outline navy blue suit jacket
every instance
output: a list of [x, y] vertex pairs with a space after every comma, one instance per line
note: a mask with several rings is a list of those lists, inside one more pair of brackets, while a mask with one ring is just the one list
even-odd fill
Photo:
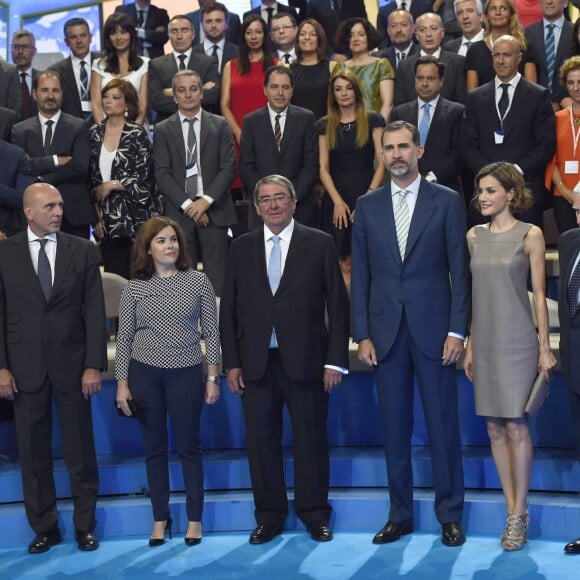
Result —
[[453, 190], [421, 180], [416, 206], [412, 215], [404, 262], [401, 258], [397, 240], [390, 184], [360, 197], [357, 202], [352, 237], [352, 272], [351, 295], [353, 315], [353, 337], [357, 342], [367, 337], [373, 341], [379, 362], [387, 355], [393, 346], [404, 314], [412, 341], [423, 355], [432, 359], [441, 359], [443, 346], [449, 332], [465, 335], [470, 315], [470, 287], [465, 213], [460, 195]]

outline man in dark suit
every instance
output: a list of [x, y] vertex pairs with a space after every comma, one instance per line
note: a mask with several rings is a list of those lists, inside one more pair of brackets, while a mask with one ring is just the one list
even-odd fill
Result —
[[63, 211], [63, 200], [57, 189], [46, 183], [36, 183], [27, 188], [24, 195], [24, 211], [28, 224], [28, 229], [0, 243], [0, 396], [14, 401], [15, 420], [25, 508], [29, 524], [36, 535], [27, 550], [31, 553], [45, 552], [62, 540], [59, 528], [52, 460], [52, 403], [56, 404], [63, 443], [63, 454], [69, 473], [74, 508], [73, 519], [79, 550], [97, 550], [99, 543], [93, 532], [96, 523], [95, 512], [98, 489], [98, 472], [93, 436], [90, 397], [101, 389], [101, 372], [107, 365], [104, 299], [100, 274], [93, 245], [87, 241], [59, 232]]
[[413, 422], [413, 378], [417, 379], [428, 431], [434, 477], [436, 517], [442, 526], [442, 542], [448, 546], [459, 546], [466, 540], [460, 525], [464, 501], [463, 473], [457, 409], [456, 363], [462, 352], [470, 314], [470, 289], [465, 216], [462, 200], [457, 192], [426, 181], [419, 176], [418, 162], [423, 153], [417, 128], [403, 120], [388, 124], [383, 134], [383, 160], [392, 177], [391, 183], [358, 199], [353, 227], [351, 296], [353, 309], [353, 339], [359, 343], [358, 356], [362, 362], [374, 368], [385, 444], [390, 502], [389, 521], [372, 539], [377, 544], [392, 542], [413, 531], [413, 482], [411, 458], [411, 438]]
[[21, 96], [20, 101], [21, 108], [18, 112], [19, 118], [23, 120], [33, 117], [37, 114], [37, 109], [36, 104], [32, 96], [32, 90], [35, 78], [40, 71], [32, 67], [32, 62], [37, 50], [35, 44], [35, 38], [31, 31], [23, 29], [15, 32], [12, 37], [11, 48], [12, 59], [16, 67], [16, 72], [19, 83]]
[[364, 0], [309, 0], [306, 7], [306, 17], [316, 19], [322, 26], [326, 33], [329, 49], [332, 54], [335, 50], [335, 36], [340, 22], [354, 17], [367, 18], [366, 10]]
[[115, 8], [115, 12], [126, 14], [136, 28], [138, 37], [140, 41], [140, 54], [152, 58], [158, 57], [164, 55], [164, 46], [168, 39], [167, 28], [169, 21], [167, 10], [151, 5], [150, 0], [138, 0], [134, 3], [120, 5]]
[[0, 106], [14, 111], [19, 117], [21, 109], [21, 90], [20, 79], [17, 73], [16, 66], [8, 63], [0, 59]]
[[[421, 56], [433, 56], [445, 63], [445, 76], [441, 93], [442, 97], [451, 101], [465, 103], [466, 93], [465, 58], [455, 53], [443, 50], [441, 46], [444, 36], [444, 29], [440, 16], [433, 13], [425, 13], [416, 20], [415, 34], [419, 43]], [[414, 100], [417, 96], [415, 89], [414, 70], [415, 63], [419, 54], [406, 59], [399, 65], [395, 84], [394, 103], [397, 105]]]
[[23, 196], [26, 188], [35, 182], [30, 170], [29, 162], [24, 152], [21, 148], [0, 140], [0, 231], [6, 236], [11, 236], [24, 228], [22, 209]]
[[188, 254], [194, 264], [201, 261], [217, 295], [221, 296], [223, 291], [228, 245], [227, 228], [236, 223], [235, 213], [229, 187], [235, 176], [235, 154], [233, 137], [225, 119], [206, 112], [201, 107], [203, 93], [201, 77], [195, 72], [186, 70], [176, 73], [173, 82], [174, 97], [179, 111], [155, 127], [154, 146], [155, 172], [157, 184], [166, 201], [165, 214], [179, 223], [186, 234]]
[[470, 46], [475, 42], [483, 40], [483, 9], [481, 0], [455, 0], [453, 7], [457, 24], [462, 32], [462, 36], [453, 39], [445, 43], [443, 47], [445, 50], [453, 52], [465, 57]]
[[200, 75], [203, 84], [204, 100], [203, 104], [205, 108], [214, 108], [219, 106], [220, 92], [220, 77], [217, 58], [212, 57], [193, 51], [192, 44], [195, 34], [190, 20], [185, 15], [177, 15], [170, 20], [168, 28], [170, 41], [173, 49], [172, 53], [153, 59], [149, 64], [148, 85], [149, 103], [157, 115], [156, 122], [167, 119], [177, 111], [177, 106], [174, 99], [172, 87], [172, 80], [177, 71], [188, 69], [196, 72]]
[[404, 10], [395, 10], [389, 14], [387, 32], [389, 36], [391, 43], [388, 47], [380, 50], [372, 55], [381, 58], [387, 58], [395, 71], [398, 67], [400, 62], [409, 57], [419, 53], [419, 46], [413, 42], [413, 37], [415, 29], [415, 25], [411, 14]]
[[[205, 3], [201, 10], [201, 25], [205, 36], [205, 40], [195, 46], [194, 51], [218, 59], [218, 67], [220, 75], [223, 71], [223, 68], [228, 61], [238, 57], [239, 53], [237, 42], [234, 44], [228, 40], [229, 22], [231, 15], [223, 3]], [[196, 32], [195, 39], [198, 36]]]
[[432, 11], [432, 3], [428, 0], [413, 0], [409, 4], [409, 0], [392, 0], [379, 9], [377, 16], [377, 30], [381, 36], [381, 48], [385, 48], [391, 45], [392, 41], [388, 33], [389, 17], [394, 11], [401, 10], [409, 12], [415, 22], [422, 14]]
[[7, 141], [9, 142], [11, 138], [12, 127], [17, 123], [18, 117], [17, 113], [13, 110], [4, 107], [0, 107], [0, 140]]
[[61, 79], [63, 96], [62, 111], [73, 116], [92, 122], [90, 92], [90, 82], [92, 61], [97, 58], [97, 54], [90, 51], [92, 37], [87, 20], [80, 18], [73, 18], [64, 23], [64, 32], [65, 42], [71, 51], [70, 56], [57, 62], [48, 68], [57, 72]]
[[461, 153], [461, 137], [463, 129], [465, 107], [461, 104], [452, 102], [439, 96], [444, 80], [445, 64], [434, 57], [418, 57], [415, 66], [415, 81], [418, 98], [414, 101], [394, 107], [390, 121], [402, 120], [418, 127], [424, 151], [423, 155], [419, 160], [419, 172], [428, 181], [435, 182], [460, 191]]
[[62, 95], [61, 81], [57, 72], [48, 70], [39, 74], [35, 79], [33, 96], [38, 105], [39, 115], [14, 125], [12, 133], [12, 143], [21, 147], [29, 158], [32, 172], [36, 179], [57, 186], [67, 205], [62, 222], [62, 231], [89, 239], [89, 225], [95, 221], [95, 211], [88, 192], [87, 177], [90, 152], [89, 145], [88, 126], [84, 121], [61, 111]]
[[539, 0], [544, 18], [525, 27], [525, 35], [527, 42], [533, 46], [537, 57], [538, 83], [549, 90], [555, 110], [569, 105], [569, 97], [565, 88], [559, 83], [559, 70], [565, 60], [572, 56], [573, 34], [574, 25], [564, 18], [564, 11], [568, 4], [567, 0]]
[[[578, 457], [580, 458], [580, 358], [578, 354], [580, 350], [580, 310], [579, 306], [580, 290], [580, 229], [577, 228], [564, 233], [560, 236], [558, 245], [560, 270], [559, 301], [560, 341], [559, 350], [563, 369], [569, 392], [570, 405], [575, 444]], [[571, 554], [580, 554], [580, 537], [565, 546], [564, 551]], [[580, 193], [575, 193], [573, 203], [577, 222], [580, 227]]]
[[[212, 0], [199, 0], [199, 9], [185, 15], [192, 21], [195, 34], [193, 44], [195, 46], [202, 44], [204, 40], [209, 38], [208, 34], [203, 25], [203, 11], [205, 7], [216, 3]], [[241, 24], [239, 16], [226, 8], [226, 21], [225, 40], [237, 46], [240, 40]], [[222, 4], [219, 2], [221, 11]]]
[[[317, 204], [314, 194], [314, 186], [319, 170], [319, 159], [315, 117], [312, 112], [290, 104], [293, 87], [292, 72], [280, 64], [265, 71], [264, 90], [268, 100], [268, 105], [247, 115], [243, 123], [240, 147], [240, 176], [247, 191], [252, 192], [259, 179], [268, 175], [277, 174], [282, 175], [293, 182], [297, 195], [296, 220], [305, 225], [315, 225], [317, 221]], [[250, 229], [261, 225], [254, 207], [250, 207], [248, 224]]]
[[262, 0], [261, 5], [251, 10], [247, 11], [243, 14], [243, 20], [245, 20], [249, 15], [256, 14], [262, 17], [262, 18], [268, 25], [270, 29], [272, 17], [277, 14], [284, 12], [292, 14], [296, 21], [298, 21], [298, 15], [295, 8], [282, 4], [273, 0]]
[[555, 117], [547, 89], [526, 80], [518, 72], [518, 65], [522, 57], [518, 42], [514, 37], [506, 35], [495, 40], [493, 52], [493, 59], [496, 78], [469, 93], [466, 105], [466, 120], [462, 150], [466, 165], [475, 175], [484, 166], [495, 161], [507, 161], [515, 164], [534, 194], [534, 206], [520, 215], [521, 219], [542, 227], [543, 215], [547, 193], [544, 186], [544, 174], [546, 165], [553, 157], [555, 150]]
[[250, 536], [250, 544], [264, 544], [280, 533], [288, 511], [281, 442], [283, 405], [287, 405], [292, 420], [294, 444], [295, 510], [315, 541], [331, 541], [333, 536], [328, 524], [331, 512], [328, 502], [329, 462], [326, 423], [328, 408], [328, 394], [341, 380], [348, 366], [348, 300], [333, 241], [328, 234], [304, 226], [292, 219], [297, 198], [292, 183], [282, 175], [271, 175], [258, 181], [254, 193], [254, 204], [265, 225], [234, 240], [230, 252], [225, 293], [221, 300], [220, 325], [224, 366], [230, 391], [242, 395], [251, 478], [257, 527]]

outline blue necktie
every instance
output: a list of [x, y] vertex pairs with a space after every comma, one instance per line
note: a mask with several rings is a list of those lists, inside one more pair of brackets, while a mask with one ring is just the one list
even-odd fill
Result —
[[[271, 290], [273, 295], [275, 294], [279, 286], [281, 275], [281, 259], [280, 236], [274, 235], [271, 239], [273, 244], [268, 265], [268, 277]], [[275, 330], [273, 327], [270, 342], [270, 348], [277, 348], [278, 346]]]
[[545, 42], [546, 63], [547, 67], [548, 87], [547, 87], [551, 93], [553, 87], [553, 81], [555, 69], [555, 60], [556, 54], [555, 45], [554, 24], [551, 23], [547, 25], [547, 32]]
[[421, 146], [422, 145], [424, 146], [426, 141], [429, 130], [430, 122], [430, 108], [431, 106], [428, 102], [422, 105], [423, 114], [419, 128]]

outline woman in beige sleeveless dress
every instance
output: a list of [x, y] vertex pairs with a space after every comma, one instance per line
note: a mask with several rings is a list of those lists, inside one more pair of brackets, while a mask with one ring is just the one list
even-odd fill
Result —
[[[547, 373], [557, 364], [549, 345], [547, 306], [545, 295], [545, 245], [542, 231], [536, 226], [518, 221], [513, 212], [522, 211], [533, 203], [532, 193], [525, 188], [523, 178], [513, 164], [498, 162], [484, 167], [475, 177], [477, 204], [483, 216], [490, 218], [490, 223], [469, 229], [467, 240], [471, 255], [472, 287], [472, 311], [471, 332], [466, 349], [464, 365], [468, 378], [474, 382], [476, 413], [485, 417], [493, 456], [506, 500], [507, 524], [501, 539], [504, 550], [519, 550], [526, 543], [528, 523], [527, 499], [533, 454], [533, 447], [524, 413], [533, 382], [538, 372]], [[534, 326], [527, 288], [528, 275], [530, 271], [538, 333]]]

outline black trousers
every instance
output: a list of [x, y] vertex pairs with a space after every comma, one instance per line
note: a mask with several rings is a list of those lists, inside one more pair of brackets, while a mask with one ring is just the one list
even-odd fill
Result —
[[324, 390], [322, 380], [310, 381], [294, 381], [286, 374], [277, 349], [270, 349], [266, 373], [262, 379], [256, 382], [246, 381], [242, 398], [246, 429], [248, 454], [255, 507], [255, 517], [258, 524], [282, 525], [288, 513], [288, 505], [285, 483], [282, 452], [283, 408], [286, 403], [291, 417], [293, 436], [295, 494], [295, 508], [297, 516], [306, 524], [319, 520], [329, 521], [331, 509], [328, 503], [329, 473], [329, 460], [326, 422], [328, 411], [328, 395]]
[[169, 414], [176, 447], [181, 462], [186, 495], [186, 509], [189, 521], [201, 522], [204, 490], [202, 455], [200, 444], [200, 418], [205, 395], [205, 389], [201, 365], [172, 369], [157, 368], [131, 359], [128, 376], [129, 388], [133, 397], [144, 402], [144, 412], [140, 422], [146, 457], [146, 469], [154, 520], [163, 521], [169, 517], [169, 502], [170, 492], [168, 462], [168, 443], [167, 414]]
[[73, 521], [76, 530], [87, 532], [93, 530], [96, 524], [95, 513], [98, 488], [98, 473], [92, 425], [91, 402], [83, 398], [79, 376], [79, 388], [73, 392], [62, 392], [55, 389], [47, 377], [39, 390], [35, 392], [19, 391], [14, 399], [15, 420], [25, 508], [29, 524], [37, 534], [57, 529], [58, 521], [51, 443], [52, 437], [52, 399], [54, 398], [60, 426], [64, 459], [69, 472], [72, 497], [74, 506]]

